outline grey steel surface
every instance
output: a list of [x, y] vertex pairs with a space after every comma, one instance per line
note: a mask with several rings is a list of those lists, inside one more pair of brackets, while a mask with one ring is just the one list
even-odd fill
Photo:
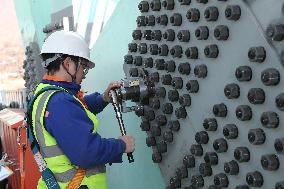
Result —
[[[222, 131], [225, 124], [233, 123], [237, 125], [239, 133], [238, 139], [233, 139], [227, 140], [228, 144], [228, 151], [224, 153], [218, 153], [219, 159], [218, 165], [212, 166], [213, 174], [209, 177], [204, 177], [204, 188], [214, 184], [214, 175], [224, 172], [224, 163], [229, 161], [234, 160], [234, 148], [241, 146], [245, 146], [249, 149], [251, 157], [249, 162], [245, 163], [239, 163], [239, 174], [235, 176], [227, 175], [229, 180], [229, 184], [228, 188], [235, 188], [237, 185], [246, 184], [246, 173], [254, 171], [260, 171], [264, 180], [263, 186], [259, 188], [267, 189], [274, 188], [275, 183], [284, 180], [284, 160], [283, 155], [277, 153], [274, 147], [274, 139], [284, 137], [283, 118], [283, 112], [278, 109], [275, 104], [275, 99], [278, 94], [283, 93], [283, 67], [280, 61], [280, 55], [284, 47], [283, 41], [275, 42], [268, 39], [265, 32], [269, 24], [274, 23], [284, 23], [283, 8], [284, 0], [265, 0], [251, 1], [231, 0], [225, 1], [209, 0], [208, 4], [197, 3], [196, 0], [192, 0], [190, 5], [182, 5], [176, 0], [174, 10], [166, 10], [162, 7], [160, 11], [150, 11], [140, 14], [145, 16], [150, 15], [158, 16], [165, 14], [169, 17], [174, 13], [178, 13], [182, 14], [182, 26], [172, 26], [170, 22], [165, 26], [158, 25], [137, 27], [138, 30], [161, 30], [163, 34], [167, 29], [173, 29], [176, 33], [181, 30], [189, 30], [191, 35], [189, 42], [179, 42], [177, 38], [172, 42], [163, 39], [160, 41], [150, 41], [143, 38], [140, 40], [133, 40], [134, 43], [146, 43], [149, 51], [145, 54], [135, 53], [127, 53], [133, 56], [141, 56], [144, 58], [152, 57], [154, 59], [175, 60], [177, 68], [180, 63], [188, 62], [191, 66], [191, 73], [188, 75], [180, 75], [176, 67], [176, 72], [170, 73], [173, 77], [182, 77], [183, 81], [183, 88], [178, 90], [179, 94], [189, 94], [185, 86], [186, 82], [192, 79], [199, 81], [199, 92], [195, 94], [190, 93], [192, 103], [190, 107], [186, 107], [187, 115], [186, 119], [179, 119], [181, 126], [180, 131], [174, 133], [174, 142], [167, 144], [167, 152], [163, 155], [163, 160], [159, 165], [165, 181], [169, 186], [169, 181], [175, 174], [176, 169], [182, 166], [182, 161], [184, 156], [190, 153], [190, 146], [196, 143], [194, 139], [196, 132], [204, 130], [202, 123], [205, 118], [211, 118], [215, 117], [212, 110], [214, 104], [225, 103], [229, 112], [225, 118], [216, 118], [218, 122], [218, 128], [216, 132], [209, 131], [209, 140], [208, 144], [202, 145], [204, 153], [214, 151], [212, 144], [214, 140], [220, 138], [225, 138]], [[181, 45], [184, 53], [186, 48], [194, 46], [198, 47], [199, 53], [199, 57], [197, 60], [187, 59], [183, 52], [183, 58], [173, 58], [170, 54], [166, 57], [157, 55], [150, 55], [149, 50], [150, 44], [167, 44], [170, 50], [174, 45]], [[261, 72], [267, 68], [274, 68], [278, 70], [281, 76], [280, 83], [276, 86], [265, 86], [261, 80]], [[260, 115], [266, 111], [275, 111], [279, 116], [280, 124], [278, 128], [273, 129], [269, 129], [262, 126], [260, 120]], [[266, 154], [275, 154], [279, 157], [280, 165], [279, 169], [275, 171], [267, 171], [262, 168], [260, 160], [261, 156]], [[266, 60], [262, 63], [250, 62], [248, 56], [248, 51], [250, 47], [255, 47], [262, 46], [266, 49]], [[266, 135], [266, 140], [264, 144], [260, 145], [252, 145], [248, 140], [248, 131], [255, 128], [262, 128]], [[249, 102], [247, 97], [248, 91], [252, 88], [262, 88], [265, 93], [265, 103], [254, 105]], [[235, 71], [237, 67], [246, 65], [250, 66], [253, 73], [251, 81], [247, 82], [239, 82], [235, 76]], [[235, 111], [238, 105], [249, 105], [252, 110], [252, 119], [248, 121], [241, 121], [236, 118]], [[232, 21], [225, 18], [225, 10], [228, 5], [239, 5], [241, 8], [241, 18], [237, 21]], [[227, 41], [219, 41], [214, 38], [214, 28], [218, 25], [224, 25], [228, 26], [230, 35]], [[240, 89], [240, 97], [236, 99], [228, 99], [224, 94], [224, 87], [231, 83], [235, 83], [239, 85]], [[200, 163], [204, 162], [203, 156], [201, 157], [195, 157], [196, 161], [196, 167], [188, 169], [188, 178], [182, 180], [182, 188], [190, 185], [191, 176], [199, 174], [198, 168]], [[209, 22], [204, 19], [204, 10], [210, 6], [216, 6], [219, 11], [219, 17], [217, 21]], [[203, 52], [205, 45], [215, 44], [219, 47], [219, 56], [216, 58], [206, 58]], [[208, 26], [209, 30], [209, 38], [206, 40], [197, 40], [194, 33], [198, 26]], [[197, 22], [189, 22], [185, 16], [189, 8], [197, 8], [200, 12], [200, 20]], [[196, 78], [193, 71], [195, 66], [205, 64], [208, 69], [207, 77], [203, 79]], [[154, 67], [150, 69], [146, 68], [149, 73], [159, 72], [160, 78], [160, 82], [156, 83], [156, 87], [163, 86], [168, 91], [174, 87], [161, 84], [161, 75], [168, 73], [163, 70], [158, 70]], [[137, 67], [134, 65], [124, 64], [124, 69], [125, 73], [129, 78], [129, 69]], [[168, 121], [177, 119], [174, 113], [167, 116]], [[166, 95], [166, 98], [160, 98], [161, 105], [169, 101]], [[174, 110], [180, 106], [178, 102], [173, 102]], [[155, 111], [156, 115], [163, 114], [161, 109]], [[162, 132], [168, 130], [167, 126], [163, 126]], [[162, 137], [155, 137], [159, 142]], [[153, 147], [153, 151], [156, 151], [156, 147]], [[138, 66], [138, 68], [143, 68], [143, 66]], [[147, 135], [151, 135], [149, 131]]]

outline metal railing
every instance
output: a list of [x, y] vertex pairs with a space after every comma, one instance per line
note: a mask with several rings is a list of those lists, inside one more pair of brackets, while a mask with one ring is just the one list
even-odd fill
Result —
[[26, 107], [26, 90], [24, 89], [21, 89], [17, 90], [0, 90], [0, 103], [5, 106], [13, 108], [20, 108], [25, 109]]

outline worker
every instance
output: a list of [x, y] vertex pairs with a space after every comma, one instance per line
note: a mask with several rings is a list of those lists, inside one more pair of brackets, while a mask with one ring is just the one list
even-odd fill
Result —
[[[48, 169], [52, 172], [60, 188], [101, 189], [107, 188], [106, 173], [105, 163], [121, 163], [123, 153], [129, 153], [135, 151], [134, 138], [131, 136], [123, 136], [118, 139], [108, 138], [101, 137], [97, 132], [98, 124], [98, 120], [95, 115], [101, 112], [108, 104], [111, 100], [109, 94], [110, 90], [121, 87], [121, 81], [112, 81], [102, 95], [96, 92], [85, 96], [81, 91], [81, 83], [90, 69], [94, 68], [95, 64], [90, 59], [90, 51], [86, 42], [79, 34], [69, 31], [56, 31], [49, 36], [45, 41], [42, 47], [41, 54], [43, 61], [43, 66], [46, 68], [47, 72], [42, 81], [35, 90], [34, 95], [35, 100], [32, 106], [32, 123], [33, 135]], [[38, 189], [48, 188], [47, 184], [41, 178], [38, 183]], [[43, 90], [55, 86], [59, 89], [57, 90]], [[39, 95], [40, 91], [44, 91]]]

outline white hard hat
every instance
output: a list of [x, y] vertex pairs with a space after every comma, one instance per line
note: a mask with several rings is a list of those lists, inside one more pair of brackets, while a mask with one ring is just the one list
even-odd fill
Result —
[[89, 68], [93, 68], [95, 67], [95, 63], [93, 63], [90, 59], [90, 50], [87, 44], [82, 36], [77, 33], [71, 31], [67, 31], [61, 30], [53, 33], [46, 39], [42, 47], [40, 55], [52, 53], [57, 54], [64, 54], [73, 56], [83, 58], [89, 61]]

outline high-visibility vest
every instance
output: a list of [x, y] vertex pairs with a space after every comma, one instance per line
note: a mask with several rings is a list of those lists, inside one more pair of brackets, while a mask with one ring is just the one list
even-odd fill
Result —
[[[62, 88], [62, 91], [56, 90], [49, 90], [44, 92], [38, 96], [34, 103], [32, 110], [32, 118], [33, 132], [38, 143], [40, 148], [40, 151], [46, 163], [48, 168], [52, 171], [60, 187], [61, 188], [65, 188], [72, 179], [76, 173], [79, 167], [72, 164], [66, 155], [62, 151], [58, 145], [54, 137], [51, 136], [45, 128], [44, 124], [44, 120], [47, 106], [49, 100], [52, 95], [58, 92], [69, 92]], [[82, 181], [81, 185], [86, 185], [90, 189], [107, 189], [106, 174], [106, 170], [105, 165], [101, 165], [86, 170], [86, 174]], [[93, 134], [95, 134], [97, 130], [98, 125], [98, 121], [95, 115], [88, 110], [78, 98], [73, 95], [74, 99], [75, 99], [81, 104], [90, 120], [93, 122]], [[45, 87], [49, 87], [54, 85], [40, 83], [36, 89], [35, 94]], [[37, 189], [48, 189], [45, 183], [41, 178], [38, 183]]]

